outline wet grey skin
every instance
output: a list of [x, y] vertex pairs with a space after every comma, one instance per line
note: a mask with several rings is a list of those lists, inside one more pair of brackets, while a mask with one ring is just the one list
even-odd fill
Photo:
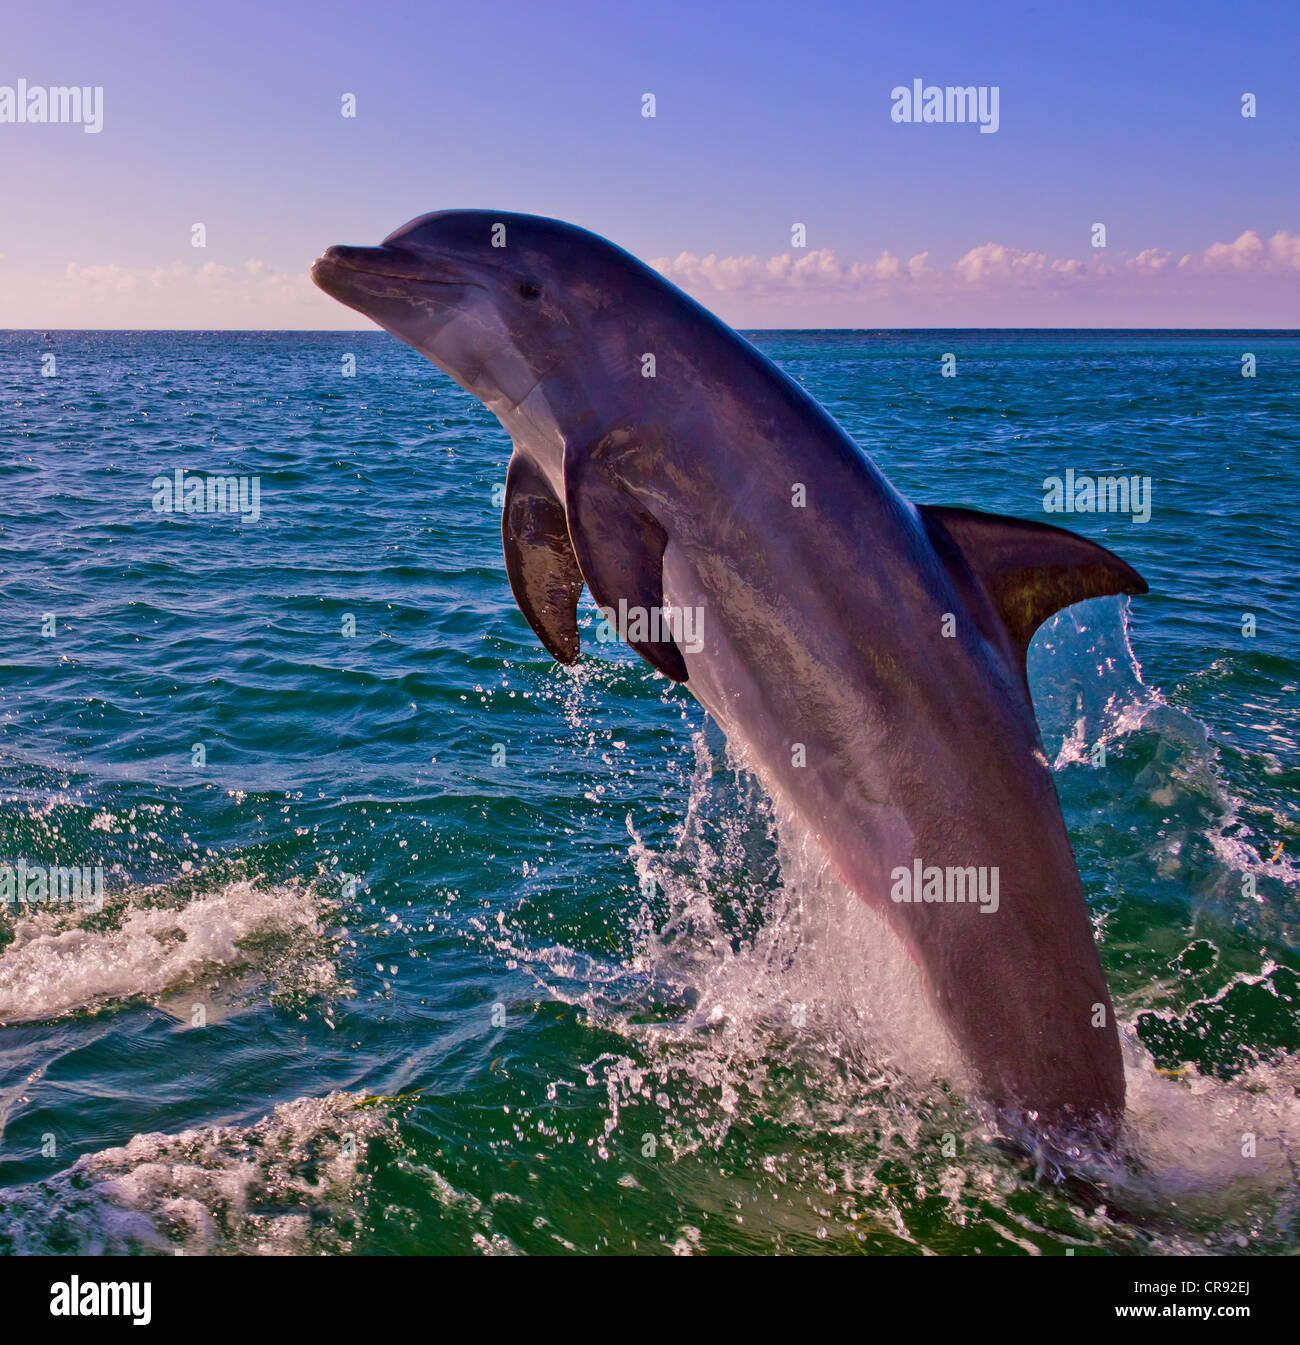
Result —
[[[1041, 523], [906, 501], [813, 397], [734, 331], [637, 259], [595, 234], [552, 219], [468, 209], [422, 215], [375, 247], [330, 247], [312, 268], [316, 285], [423, 353], [495, 414], [513, 440], [502, 526], [507, 575], [522, 612], [549, 653], [566, 665], [580, 657], [576, 608], [584, 583], [602, 608], [699, 608], [700, 641], [631, 629], [629, 643], [660, 673], [687, 685], [778, 801], [802, 819], [841, 878], [899, 934], [978, 1086], [1002, 1123], [1067, 1143], [1115, 1140], [1126, 1096], [1119, 1039], [1076, 865], [1028, 692], [1024, 654], [1037, 625], [1064, 606], [1089, 597], [1148, 589], [1126, 563], [1085, 538]], [[891, 874], [924, 866], [998, 870], [999, 902], [895, 902]]]

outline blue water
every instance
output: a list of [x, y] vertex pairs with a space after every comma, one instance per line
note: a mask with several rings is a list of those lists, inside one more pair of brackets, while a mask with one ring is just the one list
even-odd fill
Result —
[[[908, 497], [1043, 519], [1043, 480], [1066, 471], [1150, 477], [1150, 521], [1111, 514], [1052, 519], [1107, 544], [1147, 577], [1149, 596], [1081, 604], [1047, 625], [1030, 651], [1034, 698], [1124, 1030], [1130, 1103], [1127, 1158], [1058, 1183], [998, 1137], [909, 995], [907, 969], [727, 753], [695, 702], [621, 648], [593, 642], [576, 670], [553, 666], [512, 603], [501, 560], [498, 498], [510, 446], [496, 420], [413, 352], [381, 333], [0, 333], [0, 863], [103, 865], [105, 908], [14, 907], [0, 914], [0, 1250], [1065, 1252], [1297, 1250], [1300, 1099], [1298, 807], [1300, 336], [1294, 333], [974, 332], [759, 333], [757, 344], [814, 392]], [[157, 512], [153, 481], [179, 469], [259, 478], [259, 517]]]

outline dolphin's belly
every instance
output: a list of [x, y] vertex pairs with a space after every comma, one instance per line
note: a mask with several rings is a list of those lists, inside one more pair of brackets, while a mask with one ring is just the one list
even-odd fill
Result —
[[874, 683], [869, 670], [846, 668], [836, 641], [821, 644], [812, 629], [821, 614], [810, 609], [778, 631], [769, 627], [754, 611], [747, 597], [723, 594], [695, 569], [686, 553], [670, 544], [664, 558], [665, 603], [694, 611], [700, 648], [684, 650], [691, 691], [724, 731], [733, 750], [760, 777], [768, 791], [785, 797], [853, 886], [872, 904], [885, 888], [890, 854], [914, 853], [919, 842], [901, 797], [885, 736], [900, 744], [904, 733], [886, 734], [882, 728], [890, 717], [889, 690]]
[[[810, 829], [842, 878], [900, 932], [960, 1048], [997, 1102], [1022, 1101], [1046, 1116], [1114, 1104], [1119, 1067], [1112, 1012], [1063, 819], [1026, 701], [1008, 696], [1001, 668], [988, 667], [978, 642], [944, 641], [914, 627], [939, 622], [950, 596], [915, 585], [905, 604], [859, 607], [858, 620], [878, 623], [881, 657], [853, 631], [842, 629], [842, 606], [829, 584], [809, 584], [788, 554], [749, 584], [803, 593], [804, 603], [767, 617], [763, 595], [729, 587], [727, 565], [695, 564], [687, 550], [670, 544], [664, 556], [665, 603], [699, 609], [700, 649], [685, 652], [690, 688], [770, 793], [782, 799]], [[941, 900], [929, 902], [919, 880], [942, 874]], [[949, 869], [964, 892], [950, 901]], [[1108, 1018], [1104, 1034], [1091, 1028], [1099, 1011]]]

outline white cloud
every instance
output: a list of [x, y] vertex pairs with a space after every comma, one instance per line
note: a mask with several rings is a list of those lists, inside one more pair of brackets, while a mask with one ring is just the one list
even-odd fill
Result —
[[1178, 266], [1199, 270], [1253, 272], [1267, 272], [1279, 270], [1300, 270], [1300, 235], [1292, 235], [1283, 230], [1277, 231], [1266, 245], [1256, 230], [1245, 230], [1231, 243], [1215, 242], [1199, 254], [1189, 254], [1181, 259]]
[[70, 261], [57, 281], [46, 287], [42, 308], [53, 305], [52, 321], [63, 313], [75, 314], [80, 322], [104, 319], [115, 325], [202, 327], [295, 325], [324, 328], [348, 325], [348, 314], [316, 289], [307, 273], [283, 273], [261, 259], [249, 259], [236, 266], [213, 261], [193, 265], [179, 260], [153, 267], [132, 268], [114, 263], [86, 265]]
[[66, 269], [64, 279], [67, 285], [89, 290], [105, 290], [120, 291], [133, 289], [138, 284], [140, 277], [129, 269], [115, 264], [84, 266], [70, 262]]
[[148, 269], [132, 269], [115, 264], [93, 265], [67, 264], [62, 284], [93, 295], [94, 291], [187, 291], [200, 290], [227, 300], [242, 303], [279, 302], [287, 293], [312, 294], [314, 290], [306, 273], [291, 275], [277, 271], [264, 261], [252, 259], [235, 268], [211, 260], [193, 268], [180, 261]]
[[1030, 291], [1081, 293], [1080, 287], [1105, 291], [1120, 276], [1151, 278], [1173, 275], [1179, 268], [1206, 271], [1264, 272], [1300, 268], [1300, 237], [1279, 230], [1266, 245], [1255, 230], [1247, 230], [1233, 244], [1213, 243], [1201, 253], [1186, 256], [1174, 267], [1169, 252], [1152, 246], [1129, 258], [1085, 261], [1075, 258], [1050, 258], [1046, 252], [1026, 250], [991, 241], [972, 248], [946, 268], [932, 268], [926, 251], [904, 263], [887, 252], [870, 262], [844, 263], [828, 248], [793, 257], [789, 252], [771, 258], [700, 256], [687, 252], [650, 263], [670, 280], [701, 296], [792, 297], [811, 292], [848, 298], [869, 298], [908, 292], [938, 299], [966, 295]]
[[658, 258], [650, 264], [679, 286], [702, 293], [731, 294], [756, 294], [775, 291], [841, 292], [881, 283], [904, 282], [920, 279], [926, 273], [928, 253], [918, 254], [905, 263], [885, 251], [875, 261], [843, 265], [830, 249], [819, 249], [795, 258], [789, 252], [763, 260], [756, 256], [719, 258], [715, 253], [702, 257], [684, 251], [675, 258]]
[[1300, 235], [1292, 235], [1280, 230], [1271, 237], [1269, 244], [1270, 259], [1273, 264], [1282, 268], [1300, 270]]

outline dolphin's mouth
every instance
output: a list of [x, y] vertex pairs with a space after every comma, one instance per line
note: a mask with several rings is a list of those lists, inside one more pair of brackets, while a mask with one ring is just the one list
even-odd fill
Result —
[[481, 285], [456, 269], [452, 263], [442, 263], [442, 273], [425, 259], [395, 245], [385, 244], [378, 247], [361, 247], [346, 245], [332, 245], [312, 264], [311, 275], [314, 282], [328, 293], [333, 293], [334, 287], [328, 282], [338, 279], [341, 272], [424, 285], [465, 287]]

